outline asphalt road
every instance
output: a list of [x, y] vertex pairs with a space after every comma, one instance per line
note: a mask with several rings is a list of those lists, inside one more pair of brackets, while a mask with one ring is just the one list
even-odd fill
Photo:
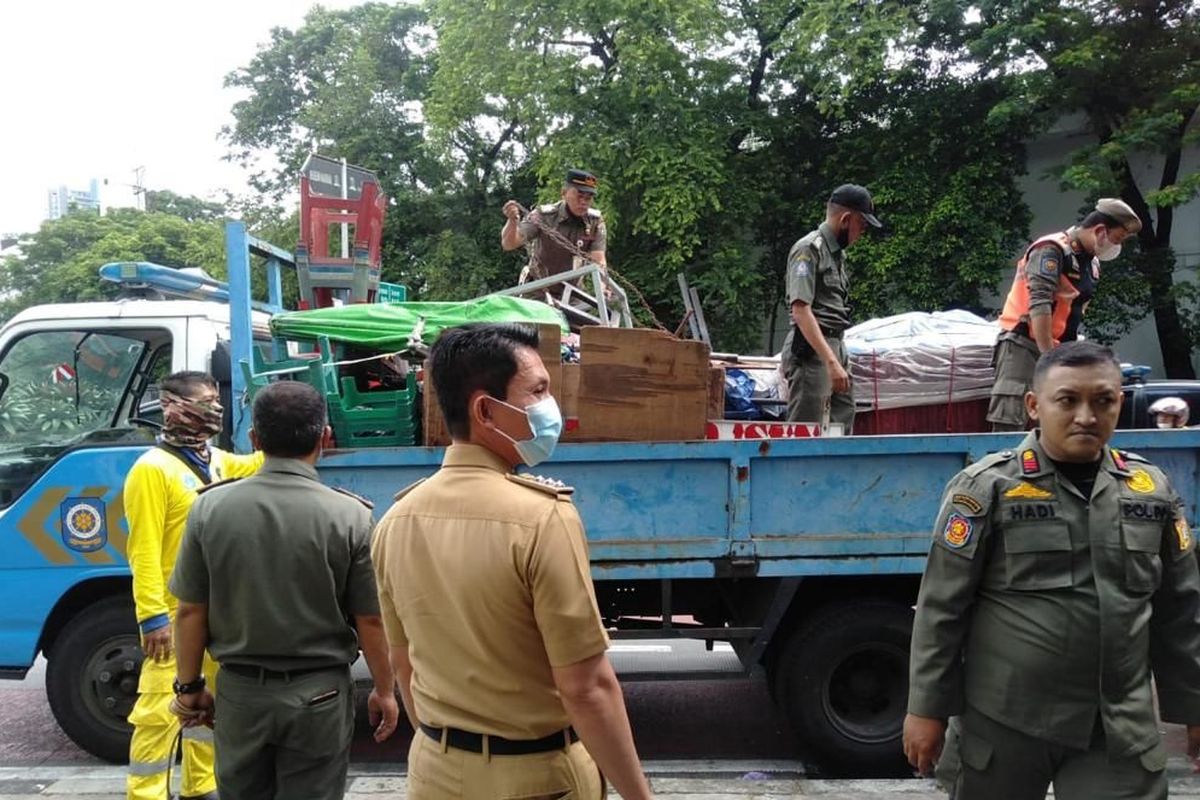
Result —
[[[657, 681], [630, 680], [629, 676], [679, 664], [719, 672], [731, 666], [733, 654], [719, 645], [713, 653], [706, 653], [700, 643], [691, 641], [617, 642], [611, 655], [623, 679], [626, 702], [640, 754], [644, 760], [747, 760], [773, 762], [803, 772], [808, 758], [772, 705], [763, 681], [750, 678]], [[23, 681], [0, 681], [0, 766], [43, 766], [100, 764], [98, 760], [75, 746], [59, 729], [50, 712], [44, 689], [45, 663], [40, 661]], [[360, 695], [358, 725], [351, 758], [355, 763], [404, 762], [411, 734], [398, 734], [383, 744], [373, 743], [366, 719], [365, 695]], [[356, 664], [356, 674], [366, 671]]]

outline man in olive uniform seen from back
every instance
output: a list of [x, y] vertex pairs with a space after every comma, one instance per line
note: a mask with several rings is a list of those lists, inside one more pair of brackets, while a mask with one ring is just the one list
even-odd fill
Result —
[[452, 442], [436, 475], [404, 490], [377, 527], [373, 549], [381, 606], [398, 683], [415, 734], [409, 751], [407, 793], [409, 800], [495, 797], [600, 799], [605, 776], [625, 800], [651, 797], [635, 749], [619, 683], [606, 656], [608, 641], [595, 599], [583, 526], [566, 485], [513, 474], [517, 464], [536, 465], [551, 455], [563, 424], [538, 349], [537, 330], [520, 325], [485, 325], [446, 330], [432, 348], [428, 369]]
[[1200, 584], [1192, 534], [1183, 504], [1163, 472], [1137, 455], [1108, 447], [1122, 403], [1120, 368], [1110, 349], [1088, 342], [1069, 342], [1040, 356], [1025, 407], [1037, 426], [1017, 449], [990, 455], [959, 473], [947, 486], [918, 599], [911, 648], [909, 711], [904, 727], [904, 754], [921, 773], [929, 773], [942, 750], [947, 718], [961, 714], [960, 767], [953, 793], [957, 800], [1043, 800], [1051, 783], [1059, 800], [1095, 800], [1167, 798], [1166, 755], [1160, 737], [1150, 683], [1153, 677], [1163, 721], [1187, 724], [1188, 755], [1200, 753]]
[[844, 332], [850, 325], [847, 276], [843, 252], [861, 237], [869, 226], [881, 228], [870, 193], [862, 186], [846, 183], [833, 191], [826, 205], [826, 217], [819, 227], [796, 242], [790, 250], [787, 263], [787, 297], [792, 325], [782, 347], [783, 368], [788, 381], [788, 420], [792, 422], [824, 422], [827, 414], [830, 422], [842, 424], [847, 435], [852, 432], [855, 410], [849, 360], [843, 339]]
[[212, 721], [213, 699], [199, 673], [205, 643], [222, 668], [215, 703], [215, 741], [219, 795], [236, 800], [341, 800], [345, 790], [354, 715], [354, 688], [349, 669], [361, 646], [375, 686], [367, 702], [377, 742], [389, 737], [396, 727], [398, 710], [370, 557], [372, 515], [368, 501], [321, 485], [314, 465], [331, 439], [323, 397], [307, 384], [287, 381], [269, 385], [254, 399], [252, 441], [266, 456], [261, 472], [249, 479], [212, 486], [193, 504], [170, 587], [180, 601], [177, 625], [177, 710], [186, 725]]

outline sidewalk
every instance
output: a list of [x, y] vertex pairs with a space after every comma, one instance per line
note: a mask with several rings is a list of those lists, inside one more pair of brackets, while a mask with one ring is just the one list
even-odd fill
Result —
[[[824, 800], [856, 800], [881, 796], [895, 797], [901, 800], [945, 800], [945, 795], [937, 791], [930, 780], [826, 780], [806, 779], [770, 763], [717, 761], [664, 762], [646, 764], [655, 796], [669, 800], [772, 800], [785, 797], [818, 797]], [[0, 800], [31, 800], [49, 798], [79, 797], [83, 800], [124, 800], [125, 768], [112, 766], [76, 767], [0, 767]], [[367, 765], [352, 765], [346, 800], [379, 800], [405, 797], [403, 773], [398, 769]], [[1200, 775], [1194, 775], [1183, 759], [1173, 759], [1170, 767], [1172, 797], [1200, 797]]]

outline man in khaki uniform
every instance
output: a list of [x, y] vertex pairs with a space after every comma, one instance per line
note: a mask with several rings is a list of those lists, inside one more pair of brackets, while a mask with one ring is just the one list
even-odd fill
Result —
[[563, 236], [602, 268], [606, 268], [606, 227], [600, 211], [592, 207], [597, 187], [596, 176], [582, 170], [572, 169], [567, 171], [559, 203], [543, 205], [529, 214], [524, 220], [520, 219], [520, 207], [515, 200], [507, 201], [502, 210], [507, 218], [501, 232], [501, 247], [507, 252], [525, 244], [531, 259], [520, 275], [520, 284], [580, 268], [583, 260], [545, 235], [542, 227], [546, 226]]
[[486, 325], [447, 330], [431, 348], [429, 372], [452, 440], [441, 469], [429, 479], [404, 490], [376, 528], [373, 550], [381, 607], [402, 699], [416, 733], [408, 755], [408, 798], [573, 798], [595, 800], [603, 796], [603, 774], [627, 800], [650, 797], [634, 746], [620, 687], [605, 653], [608, 641], [593, 593], [585, 535], [568, 486], [512, 474], [518, 463], [533, 465], [550, 456], [562, 425], [537, 348], [537, 330], [518, 325]]
[[372, 518], [369, 502], [321, 484], [314, 465], [331, 439], [323, 396], [306, 384], [288, 381], [267, 386], [254, 400], [252, 440], [267, 456], [260, 472], [251, 479], [212, 486], [194, 503], [169, 588], [180, 599], [177, 633], [178, 663], [175, 710], [188, 725], [210, 722], [213, 700], [198, 669], [205, 644], [222, 666], [216, 702], [215, 740], [220, 797], [248, 800], [296, 799], [339, 800], [344, 796], [354, 718], [354, 688], [349, 668], [361, 648], [375, 685], [367, 703], [379, 742], [393, 733], [399, 714], [369, 552]]
[[1166, 798], [1165, 757], [1152, 698], [1151, 677], [1155, 680], [1163, 720], [1188, 724], [1188, 755], [1200, 753], [1200, 584], [1192, 534], [1181, 502], [1164, 473], [1136, 455], [1107, 448], [1122, 405], [1120, 368], [1109, 349], [1087, 342], [1072, 342], [1053, 349], [1039, 360], [1025, 407], [1038, 426], [1017, 449], [988, 456], [955, 476], [946, 490], [918, 600], [912, 641], [909, 706], [904, 735], [905, 754], [917, 769], [926, 774], [939, 756], [948, 717], [961, 714], [961, 767], [954, 789], [957, 800], [1043, 800], [1051, 782], [1058, 800]]
[[788, 420], [794, 422], [823, 422], [828, 414], [829, 421], [843, 424], [846, 435], [852, 432], [855, 410], [848, 355], [842, 337], [850, 322], [844, 251], [860, 237], [868, 226], [881, 227], [869, 192], [862, 186], [847, 184], [836, 188], [827, 202], [825, 222], [795, 243], [789, 252], [787, 268], [787, 292], [792, 326], [783, 344], [782, 354], [784, 371], [788, 381]]

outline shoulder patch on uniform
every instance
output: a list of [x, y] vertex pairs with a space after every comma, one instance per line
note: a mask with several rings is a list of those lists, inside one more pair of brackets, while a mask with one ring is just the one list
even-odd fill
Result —
[[574, 488], [558, 480], [544, 476], [529, 474], [507, 474], [506, 478], [511, 482], [555, 496], [562, 497], [567, 497], [574, 493]]
[[334, 486], [336, 487], [329, 487], [341, 494], [349, 497], [357, 501], [369, 509], [374, 510], [374, 503], [368, 499], [360, 495], [343, 488]]
[[1156, 491], [1156, 484], [1148, 471], [1139, 468], [1133, 470], [1131, 476], [1125, 480], [1126, 485], [1134, 492], [1142, 494], [1150, 494]]
[[962, 508], [973, 515], [978, 515], [982, 513], [984, 508], [983, 503], [970, 494], [962, 493], [956, 493], [952, 495], [951, 503]]
[[1184, 517], [1178, 517], [1175, 522], [1175, 529], [1178, 545], [1180, 552], [1186, 552], [1192, 547], [1192, 537], [1190, 527], [1187, 521]]
[[1016, 498], [1025, 499], [1051, 499], [1055, 496], [1052, 492], [1039, 488], [1026, 481], [1022, 481], [1016, 486], [1005, 492], [1003, 496], [1010, 499]]
[[213, 482], [199, 487], [195, 490], [197, 495], [203, 494], [218, 487], [226, 486], [241, 480], [241, 477], [235, 477]]
[[1048, 277], [1058, 277], [1060, 260], [1057, 254], [1047, 250], [1041, 257], [1039, 263], [1039, 271], [1044, 275]]
[[394, 501], [398, 501], [404, 497], [428, 479], [422, 478], [397, 492], [393, 498]]
[[962, 514], [952, 513], [947, 519], [943, 532], [943, 539], [948, 546], [954, 549], [961, 549], [969, 542], [974, 530], [974, 526], [970, 519]]
[[963, 472], [969, 477], [975, 477], [989, 469], [1012, 459], [1015, 455], [1014, 451], [1010, 450], [1003, 450], [998, 452], [990, 454], [968, 466]]
[[801, 258], [796, 260], [795, 267], [795, 273], [797, 277], [808, 277], [811, 273], [811, 266], [808, 259]]

